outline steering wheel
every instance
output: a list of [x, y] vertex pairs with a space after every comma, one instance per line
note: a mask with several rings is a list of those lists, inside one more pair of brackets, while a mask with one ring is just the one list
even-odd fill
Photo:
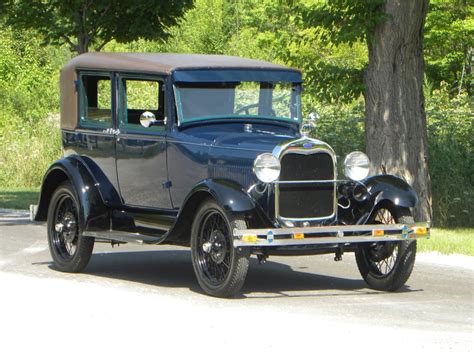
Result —
[[247, 115], [251, 114], [249, 113], [249, 109], [254, 108], [259, 106], [259, 104], [258, 103], [254, 103], [242, 107], [238, 109], [235, 113], [236, 114], [238, 114], [244, 111], [245, 111], [246, 116]]

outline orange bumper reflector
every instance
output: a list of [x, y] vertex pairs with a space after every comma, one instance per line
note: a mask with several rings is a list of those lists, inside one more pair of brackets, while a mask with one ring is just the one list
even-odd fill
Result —
[[294, 235], [293, 233], [293, 238], [296, 239], [304, 239], [304, 233], [295, 233]]
[[373, 230], [372, 233], [373, 236], [384, 236], [384, 230]]
[[425, 227], [414, 227], [414, 233], [418, 235], [423, 235], [427, 234], [427, 228]]
[[257, 242], [257, 235], [243, 235], [241, 239], [242, 241], [247, 242]]

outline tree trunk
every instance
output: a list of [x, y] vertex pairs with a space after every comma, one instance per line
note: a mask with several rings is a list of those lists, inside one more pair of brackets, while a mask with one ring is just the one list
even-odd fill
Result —
[[424, 66], [422, 45], [424, 21], [428, 6], [428, 0], [387, 0], [382, 7], [388, 18], [378, 24], [368, 40], [369, 64], [365, 74], [366, 132], [367, 153], [373, 165], [374, 172], [393, 174], [404, 178], [418, 192], [419, 202], [414, 211], [416, 221], [431, 221], [431, 195], [427, 156], [427, 130], [424, 106], [423, 83]]

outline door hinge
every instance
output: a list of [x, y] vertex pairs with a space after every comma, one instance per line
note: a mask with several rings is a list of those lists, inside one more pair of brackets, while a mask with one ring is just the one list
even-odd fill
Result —
[[162, 188], [164, 189], [168, 189], [172, 187], [172, 182], [168, 180], [168, 181], [163, 182], [162, 184]]

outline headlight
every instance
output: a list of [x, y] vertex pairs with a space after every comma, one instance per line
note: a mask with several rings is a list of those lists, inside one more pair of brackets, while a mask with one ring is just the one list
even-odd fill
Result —
[[270, 153], [263, 153], [256, 158], [254, 162], [253, 170], [255, 174], [259, 180], [265, 183], [269, 183], [274, 181], [278, 179], [280, 172], [281, 168], [279, 159]]
[[345, 176], [352, 180], [359, 181], [367, 177], [369, 173], [370, 161], [366, 154], [358, 151], [349, 153], [345, 158], [344, 163]]

